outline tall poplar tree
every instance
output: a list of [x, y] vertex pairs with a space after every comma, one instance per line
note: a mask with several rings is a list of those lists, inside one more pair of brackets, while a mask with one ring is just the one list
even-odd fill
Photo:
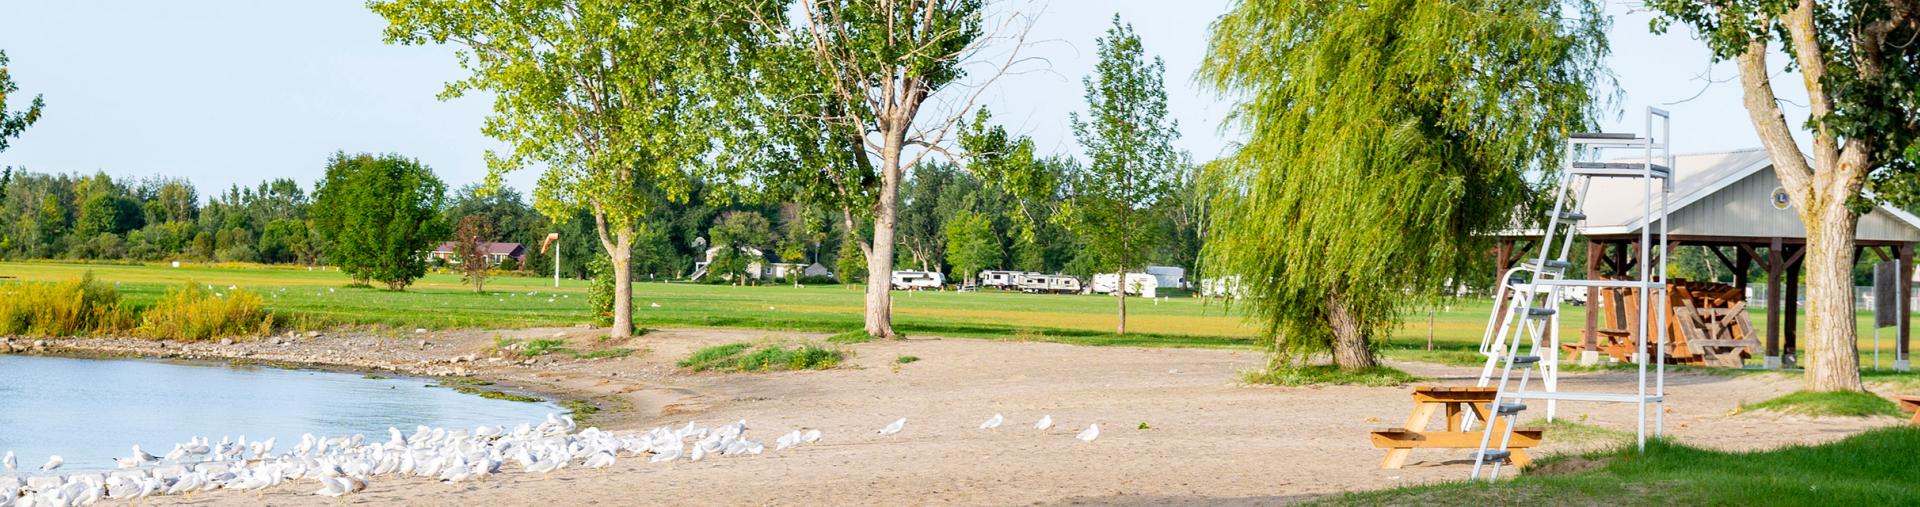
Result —
[[443, 99], [480, 91], [494, 96], [493, 111], [482, 132], [511, 146], [505, 153], [489, 152], [489, 186], [497, 183], [504, 173], [528, 166], [546, 167], [535, 193], [537, 209], [557, 222], [569, 218], [581, 207], [591, 210], [594, 235], [612, 260], [614, 286], [611, 337], [628, 337], [633, 332], [631, 262], [634, 244], [649, 216], [665, 203], [684, 201], [696, 181], [734, 163], [732, 150], [724, 150], [750, 119], [741, 105], [749, 98], [742, 65], [756, 46], [752, 21], [785, 13], [778, 2], [755, 0], [614, 1], [610, 0], [388, 0], [368, 4], [390, 22], [384, 39], [395, 44], [456, 44], [462, 67], [472, 75], [448, 84]]
[[1159, 202], [1170, 195], [1184, 158], [1171, 144], [1179, 136], [1177, 123], [1170, 118], [1164, 86], [1164, 63], [1157, 56], [1148, 61], [1142, 43], [1130, 25], [1116, 15], [1105, 36], [1096, 41], [1099, 60], [1093, 74], [1083, 78], [1088, 109], [1086, 116], [1072, 115], [1072, 127], [1090, 162], [1075, 180], [1071, 223], [1087, 240], [1087, 253], [1096, 272], [1116, 273], [1115, 297], [1118, 303], [1117, 334], [1126, 334], [1126, 272], [1144, 268], [1155, 241]]
[[[1861, 191], [1871, 182], [1886, 194], [1910, 198], [1916, 194], [1916, 160], [1920, 160], [1920, 63], [1920, 5], [1911, 0], [1846, 1], [1718, 0], [1710, 2], [1659, 0], [1648, 3], [1665, 15], [1653, 23], [1657, 32], [1676, 22], [1693, 27], [1718, 59], [1737, 62], [1746, 110], [1806, 231], [1807, 317], [1809, 356], [1804, 363], [1806, 389], [1857, 391], [1865, 389], [1860, 378], [1852, 273], [1856, 260], [1855, 239], [1859, 217], [1873, 207]], [[1812, 134], [1811, 150], [1801, 150], [1782, 111], [1773, 78], [1777, 68], [1768, 66], [1769, 46], [1777, 41], [1790, 57], [1785, 68], [1799, 70], [1799, 86], [1807, 93], [1812, 116], [1805, 126]]]
[[1440, 290], [1489, 245], [1491, 233], [1506, 226], [1534, 193], [1524, 178], [1527, 170], [1555, 168], [1566, 135], [1589, 128], [1596, 109], [1596, 88], [1603, 85], [1607, 22], [1595, 0], [1248, 0], [1216, 22], [1201, 78], [1237, 100], [1229, 120], [1248, 135], [1239, 151], [1218, 165], [1225, 185], [1215, 208], [1202, 270], [1212, 276], [1239, 276], [1250, 315], [1261, 322], [1275, 353], [1273, 367], [1290, 366], [1329, 349], [1335, 364], [1346, 369], [1374, 367], [1373, 341], [1393, 329], [1405, 312]]

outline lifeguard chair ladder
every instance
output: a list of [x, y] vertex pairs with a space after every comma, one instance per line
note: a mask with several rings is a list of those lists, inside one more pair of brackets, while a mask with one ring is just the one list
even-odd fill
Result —
[[[1566, 288], [1625, 287], [1641, 289], [1639, 315], [1654, 315], [1652, 301], [1664, 301], [1667, 278], [1665, 259], [1653, 257], [1652, 245], [1658, 240], [1659, 252], [1668, 252], [1668, 196], [1672, 188], [1674, 158], [1671, 151], [1670, 113], [1650, 106], [1646, 114], [1646, 138], [1632, 134], [1594, 133], [1572, 135], [1567, 143], [1566, 165], [1555, 190], [1555, 205], [1543, 228], [1537, 256], [1501, 274], [1493, 310], [1479, 350], [1486, 358], [1477, 386], [1497, 388], [1474, 460], [1472, 478], [1478, 479], [1490, 464], [1489, 480], [1496, 479], [1505, 461], [1512, 457], [1510, 446], [1519, 414], [1527, 409], [1526, 400], [1546, 401], [1546, 419], [1552, 420], [1559, 401], [1632, 403], [1637, 405], [1637, 443], [1643, 451], [1648, 431], [1648, 404], [1653, 404], [1654, 435], [1663, 431], [1664, 375], [1667, 324], [1665, 311], [1657, 312], [1658, 323], [1639, 320], [1636, 393], [1561, 391], [1558, 380], [1560, 350], [1559, 313]], [[1595, 178], [1632, 178], [1640, 180], [1643, 194], [1637, 280], [1586, 280], [1567, 277], [1568, 256], [1588, 203], [1586, 193]], [[1645, 352], [1651, 335], [1657, 352], [1651, 373]], [[1631, 150], [1637, 157], [1604, 161], [1606, 154]], [[1529, 389], [1529, 380], [1538, 371], [1541, 386]], [[1657, 141], [1654, 130], [1656, 117], [1660, 128]], [[1522, 340], [1529, 346], [1525, 355], [1521, 354]], [[1506, 417], [1506, 424], [1493, 424]]]

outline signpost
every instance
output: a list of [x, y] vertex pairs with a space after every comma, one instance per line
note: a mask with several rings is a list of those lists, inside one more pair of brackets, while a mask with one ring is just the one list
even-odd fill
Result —
[[[560, 249], [555, 246], [553, 255], [554, 275], [554, 288], [560, 287], [559, 279], [561, 262], [560, 261]], [[559, 232], [552, 232], [547, 235], [542, 244], [541, 251], [544, 254], [552, 243], [559, 239]]]
[[1877, 370], [1880, 359], [1880, 328], [1890, 326], [1899, 326], [1903, 310], [1904, 296], [1899, 289], [1901, 280], [1900, 263], [1895, 259], [1874, 264], [1873, 292], [1874, 328], [1874, 370]]

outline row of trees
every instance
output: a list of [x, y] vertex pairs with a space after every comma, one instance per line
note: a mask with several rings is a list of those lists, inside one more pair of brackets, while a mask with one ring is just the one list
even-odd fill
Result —
[[[593, 235], [611, 259], [613, 336], [629, 336], [636, 246], [651, 243], [663, 218], [700, 195], [754, 194], [819, 210], [839, 222], [838, 267], [865, 266], [868, 280], [889, 280], [899, 247], [925, 269], [947, 262], [950, 242], [962, 273], [995, 265], [1064, 266], [1082, 257], [1046, 252], [1048, 228], [1072, 230], [1082, 240], [1089, 269], [1105, 273], [1139, 269], [1158, 246], [1148, 239], [1186, 162], [1170, 145], [1177, 128], [1167, 116], [1160, 62], [1148, 60], [1138, 38], [1120, 21], [1100, 42], [1101, 66], [1085, 80], [1089, 110], [1073, 122], [1091, 163], [1070, 173], [1034, 156], [1031, 142], [1009, 135], [972, 103], [1015, 64], [1031, 20], [1016, 12], [992, 27], [980, 0], [837, 1], [703, 0], [670, 3], [486, 2], [467, 0], [388, 0], [369, 5], [389, 22], [384, 39], [393, 44], [454, 44], [468, 76], [448, 84], [447, 98], [483, 91], [493, 97], [493, 111], [482, 130], [511, 148], [489, 154], [491, 182], [520, 167], [544, 167], [534, 206], [551, 218], [590, 212]], [[902, 213], [906, 205], [958, 211], [965, 208], [941, 199], [903, 199], [910, 169], [926, 167], [928, 176], [911, 185], [939, 196], [938, 159], [950, 160], [989, 188], [1012, 197], [974, 206], [1018, 204], [999, 230], [983, 208], [956, 215]], [[893, 337], [887, 283], [867, 286], [865, 330], [874, 337]], [[745, 216], [724, 222], [715, 244], [742, 245], [764, 239], [750, 231], [757, 223]], [[821, 245], [816, 227], [797, 243]], [[988, 55], [995, 42], [1006, 43], [1001, 54]]]

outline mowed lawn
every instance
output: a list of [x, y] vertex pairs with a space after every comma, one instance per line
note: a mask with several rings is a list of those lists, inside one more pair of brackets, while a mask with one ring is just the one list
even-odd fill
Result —
[[[300, 328], [358, 324], [397, 328], [497, 328], [569, 325], [589, 321], [584, 281], [563, 279], [557, 289], [550, 278], [502, 276], [489, 279], [486, 293], [475, 293], [454, 274], [431, 274], [403, 292], [347, 287], [348, 279], [335, 269], [252, 265], [141, 265], [34, 262], [0, 262], [0, 280], [57, 281], [72, 279], [91, 270], [97, 279], [117, 286], [127, 301], [142, 306], [158, 299], [167, 289], [191, 282], [223, 291], [235, 287], [257, 292], [285, 323]], [[1129, 336], [1113, 336], [1117, 303], [1110, 296], [1038, 295], [988, 290], [980, 292], [895, 292], [895, 326], [904, 333], [1077, 342], [1105, 344], [1252, 348], [1259, 329], [1235, 307], [1201, 298], [1129, 299]], [[644, 282], [636, 284], [634, 305], [641, 327], [725, 327], [836, 332], [859, 329], [864, 300], [861, 288], [836, 285], [743, 287], [679, 283]], [[1477, 361], [1476, 348], [1492, 305], [1486, 299], [1465, 299], [1431, 312], [1417, 311], [1384, 346], [1393, 355], [1450, 362]], [[1586, 310], [1571, 306], [1562, 324], [1563, 340], [1577, 340]], [[1862, 354], [1871, 357], [1870, 315], [1862, 312]], [[1883, 364], [1891, 364], [1892, 329], [1883, 330]], [[1752, 311], [1754, 326], [1764, 330], [1764, 313]], [[1436, 352], [1424, 352], [1430, 328]]]

